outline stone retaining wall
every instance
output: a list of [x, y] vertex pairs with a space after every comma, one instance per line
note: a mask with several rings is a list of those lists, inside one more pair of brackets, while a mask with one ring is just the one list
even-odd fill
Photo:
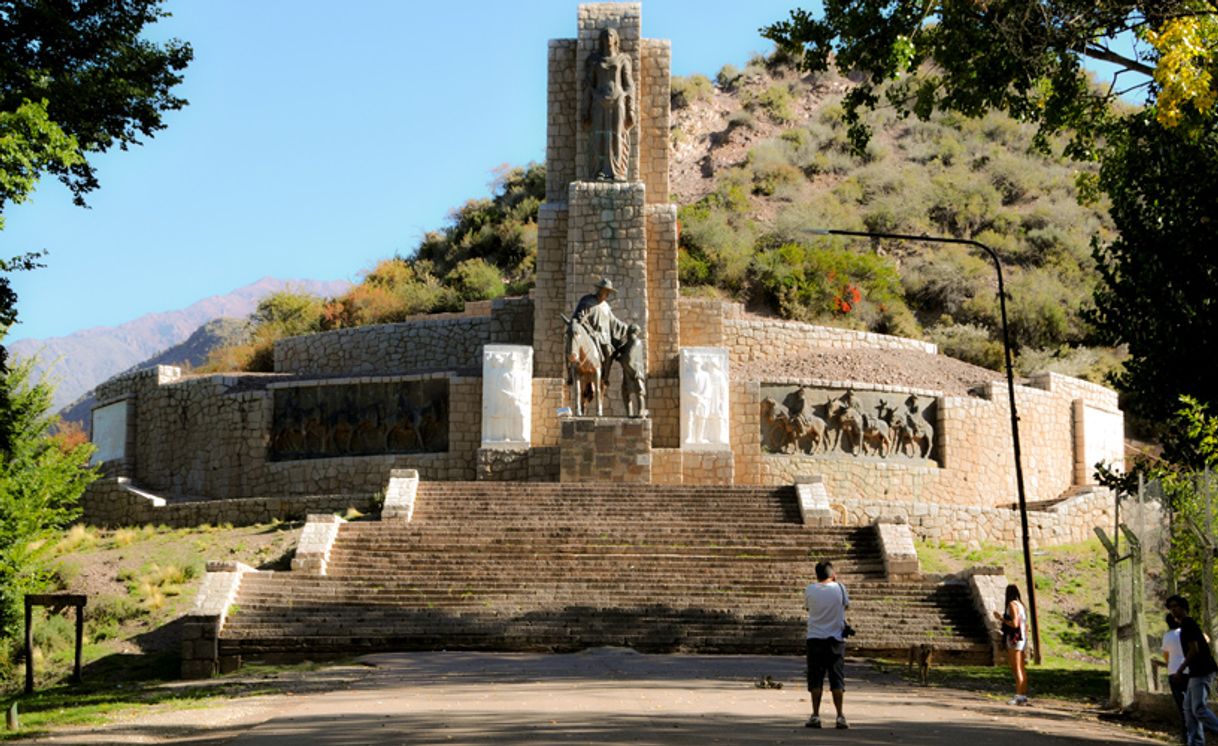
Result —
[[430, 370], [481, 369], [482, 346], [486, 344], [533, 344], [533, 306], [530, 298], [506, 298], [490, 302], [468, 304], [465, 313], [421, 316], [399, 323], [357, 327], [282, 339], [274, 343], [275, 371], [312, 376], [390, 375]]
[[367, 514], [378, 510], [379, 496], [374, 493], [352, 494], [296, 495], [289, 497], [253, 497], [233, 499], [169, 501], [132, 488], [126, 478], [104, 478], [92, 484], [83, 503], [82, 521], [89, 525], [106, 528], [151, 525], [175, 528], [228, 524], [236, 526], [262, 524], [278, 520], [288, 521], [305, 519], [310, 513], [342, 513], [351, 507]]
[[[1014, 545], [1023, 539], [1019, 512], [1014, 509], [960, 505], [946, 505], [923, 501], [908, 502], [896, 500], [841, 499], [831, 493], [830, 501], [839, 518], [847, 525], [868, 525], [880, 519], [904, 519], [914, 533], [921, 538], [955, 542], [975, 541]], [[1094, 526], [1112, 526], [1114, 505], [1112, 493], [1103, 487], [1074, 496], [1045, 510], [1033, 510], [1028, 512], [1030, 538], [1036, 546], [1053, 546], [1087, 541], [1094, 536]]]
[[874, 349], [909, 350], [937, 354], [937, 345], [929, 342], [869, 332], [813, 325], [801, 322], [755, 316], [745, 313], [741, 304], [725, 301], [683, 298], [679, 303], [681, 346], [727, 347], [732, 362], [749, 362], [792, 357], [812, 349]]

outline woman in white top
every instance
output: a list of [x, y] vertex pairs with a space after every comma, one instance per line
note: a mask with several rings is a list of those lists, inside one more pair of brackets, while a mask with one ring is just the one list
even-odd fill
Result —
[[1009, 704], [1018, 705], [1028, 705], [1027, 690], [1028, 683], [1025, 665], [1025, 650], [1027, 642], [1027, 616], [1018, 587], [1011, 583], [1006, 589], [1005, 598], [1006, 612], [1000, 615], [996, 610], [994, 614], [995, 618], [1001, 621], [1004, 643], [1007, 650], [1008, 661], [1014, 674], [1016, 694]]

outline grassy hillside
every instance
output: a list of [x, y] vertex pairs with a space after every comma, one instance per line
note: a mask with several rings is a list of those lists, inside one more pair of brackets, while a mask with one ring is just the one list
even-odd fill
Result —
[[[1079, 166], [1054, 155], [1054, 142], [1038, 149], [1032, 128], [995, 113], [973, 120], [945, 114], [924, 122], [881, 109], [868, 122], [876, 134], [865, 153], [851, 152], [839, 102], [851, 82], [832, 75], [800, 75], [780, 60], [757, 57], [741, 71], [727, 65], [713, 82], [701, 75], [673, 80], [672, 199], [680, 205], [680, 277], [685, 294], [739, 299], [757, 313], [934, 340], [946, 353], [993, 368], [1001, 363], [995, 274], [987, 259], [966, 248], [920, 243], [851, 240], [817, 235], [813, 229], [825, 227], [975, 238], [1001, 254], [1008, 283], [1010, 324], [1023, 372], [1050, 369], [1098, 380], [1121, 359], [1117, 351], [1094, 347], [1079, 312], [1089, 301], [1096, 278], [1090, 242], [1109, 240], [1113, 229], [1102, 205], [1079, 205]], [[425, 236], [412, 253], [383, 260], [367, 272], [362, 283], [338, 298], [325, 299], [284, 293], [265, 301], [254, 317], [259, 323], [250, 342], [224, 349], [211, 358], [209, 369], [269, 370], [271, 343], [281, 336], [404, 319], [409, 315], [457, 309], [464, 302], [526, 292], [533, 284], [538, 207], [544, 197], [544, 168], [536, 164], [499, 173], [491, 198], [471, 200], [455, 211], [449, 224]]]

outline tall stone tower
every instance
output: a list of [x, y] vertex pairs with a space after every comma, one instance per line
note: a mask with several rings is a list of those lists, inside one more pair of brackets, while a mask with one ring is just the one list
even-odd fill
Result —
[[[641, 38], [641, 5], [630, 3], [597, 3], [578, 6], [578, 38], [550, 40], [548, 54], [548, 90], [546, 202], [540, 207], [536, 272], [534, 340], [536, 378], [563, 377], [563, 325], [560, 314], [568, 314], [602, 277], [611, 279], [617, 291], [612, 302], [615, 314], [624, 322], [638, 324], [647, 338], [648, 404], [653, 420], [653, 447], [676, 448], [679, 434], [677, 369], [679, 340], [676, 205], [669, 202], [670, 42]], [[630, 62], [617, 67], [627, 69], [632, 89], [626, 92], [618, 173], [607, 173], [597, 152], [607, 144], [595, 113], [588, 110], [597, 89], [597, 71], [588, 68], [604, 61], [609, 28], [615, 33], [617, 52]], [[625, 414], [616, 390], [620, 372], [615, 370], [605, 414]]]

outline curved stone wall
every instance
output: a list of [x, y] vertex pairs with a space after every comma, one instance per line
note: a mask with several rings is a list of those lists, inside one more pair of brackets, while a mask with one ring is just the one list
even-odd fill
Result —
[[533, 328], [533, 306], [530, 298], [506, 298], [491, 302], [469, 303], [463, 313], [422, 316], [401, 323], [366, 326], [293, 337], [277, 341], [274, 346], [275, 371], [279, 372], [313, 376], [346, 376], [403, 374], [426, 370], [481, 370], [481, 348], [486, 344], [532, 344]]

